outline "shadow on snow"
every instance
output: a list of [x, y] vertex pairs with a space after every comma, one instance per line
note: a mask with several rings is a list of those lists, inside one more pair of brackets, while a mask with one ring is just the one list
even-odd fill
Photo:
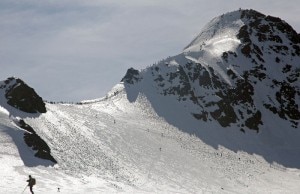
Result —
[[24, 140], [24, 131], [12, 128], [2, 125], [0, 125], [0, 127], [4, 129], [3, 132], [7, 134], [11, 137], [15, 144], [17, 148], [21, 158], [25, 166], [29, 167], [44, 166], [52, 166], [55, 164], [54, 163], [48, 160], [38, 158], [34, 156], [35, 152], [29, 147], [26, 144]]
[[[235, 152], [242, 151], [246, 152], [249, 154], [254, 154], [262, 156], [269, 164], [276, 163], [285, 167], [292, 168], [296, 168], [300, 169], [300, 133], [296, 130], [277, 127], [276, 132], [279, 132], [279, 136], [274, 135], [273, 130], [263, 125], [258, 134], [252, 130], [248, 130], [244, 133], [240, 131], [237, 127], [229, 127], [223, 128], [215, 121], [205, 122], [194, 118], [188, 110], [178, 106], [178, 101], [167, 98], [160, 97], [156, 94], [149, 93], [143, 93], [151, 104], [158, 116], [162, 117], [170, 124], [176, 127], [180, 130], [189, 134], [197, 137], [207, 144], [217, 149], [222, 146]], [[127, 99], [131, 102], [136, 102], [140, 91], [133, 90], [125, 84], [125, 88], [127, 95]], [[288, 134], [287, 130], [291, 130]]]

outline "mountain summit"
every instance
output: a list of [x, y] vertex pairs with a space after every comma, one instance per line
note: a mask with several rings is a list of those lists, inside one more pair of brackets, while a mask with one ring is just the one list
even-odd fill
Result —
[[[177, 100], [161, 105], [153, 104], [158, 102], [152, 101], [153, 107], [164, 106], [174, 107], [174, 103], [178, 105], [201, 123], [217, 121], [221, 127], [236, 127], [243, 131], [250, 129], [258, 131], [274, 122], [283, 123], [284, 128], [298, 128], [300, 117], [299, 107], [300, 97], [299, 83], [300, 69], [300, 37], [291, 26], [279, 18], [268, 16], [253, 10], [239, 10], [218, 16], [207, 24], [201, 32], [184, 50], [181, 54], [164, 60], [142, 71], [130, 69], [122, 80], [130, 96], [142, 93], [151, 98], [156, 93], [161, 96], [171, 97]], [[161, 116], [168, 117], [167, 113], [161, 112]]]

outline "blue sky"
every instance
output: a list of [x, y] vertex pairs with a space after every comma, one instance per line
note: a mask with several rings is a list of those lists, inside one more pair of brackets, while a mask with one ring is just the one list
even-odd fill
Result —
[[122, 79], [128, 68], [133, 67], [137, 69], [142, 69], [164, 58], [178, 54], [200, 32], [202, 27], [214, 17], [240, 8], [247, 9], [254, 9], [268, 15], [279, 17], [287, 22], [299, 33], [300, 31], [299, 0], [284, 1], [280, 0], [250, 0], [246, 1], [234, 0], [219, 0], [215, 1], [207, 0], [125, 0], [42, 0], [0, 0], [0, 76], [2, 81], [11, 75], [22, 79], [37, 91], [43, 99], [54, 101], [78, 101], [102, 97], [116, 84]]

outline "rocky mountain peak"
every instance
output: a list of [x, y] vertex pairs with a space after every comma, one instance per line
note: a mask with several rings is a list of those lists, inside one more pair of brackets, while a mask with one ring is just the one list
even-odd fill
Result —
[[45, 113], [46, 111], [45, 103], [44, 103], [42, 98], [35, 92], [33, 88], [30, 87], [24, 82], [21, 79], [13, 77], [10, 77], [4, 81], [0, 82], [0, 86], [1, 92], [6, 100], [7, 104], [22, 111], [29, 113]]
[[273, 121], [284, 122], [287, 127], [298, 128], [300, 117], [299, 105], [300, 101], [300, 90], [299, 86], [300, 68], [300, 53], [299, 34], [288, 24], [279, 18], [265, 15], [254, 10], [239, 10], [216, 17], [205, 26], [201, 32], [184, 50], [181, 54], [165, 59], [142, 71], [130, 70], [123, 80], [128, 93], [143, 94], [149, 98], [153, 98], [154, 107], [161, 107], [166, 105], [154, 105], [160, 103], [152, 96], [157, 93], [164, 98], [172, 98], [177, 100], [176, 104], [180, 106], [201, 122], [211, 122], [216, 121], [223, 127], [235, 126], [244, 132], [246, 128], [258, 131], [269, 121], [264, 120], [265, 115], [273, 114]]

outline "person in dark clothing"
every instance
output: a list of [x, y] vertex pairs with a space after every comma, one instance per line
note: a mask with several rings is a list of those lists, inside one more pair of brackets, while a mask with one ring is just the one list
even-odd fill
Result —
[[32, 189], [35, 184], [35, 179], [30, 176], [32, 175], [29, 175], [29, 179], [27, 180], [29, 188], [30, 188], [30, 192], [33, 194], [34, 194], [33, 190]]

